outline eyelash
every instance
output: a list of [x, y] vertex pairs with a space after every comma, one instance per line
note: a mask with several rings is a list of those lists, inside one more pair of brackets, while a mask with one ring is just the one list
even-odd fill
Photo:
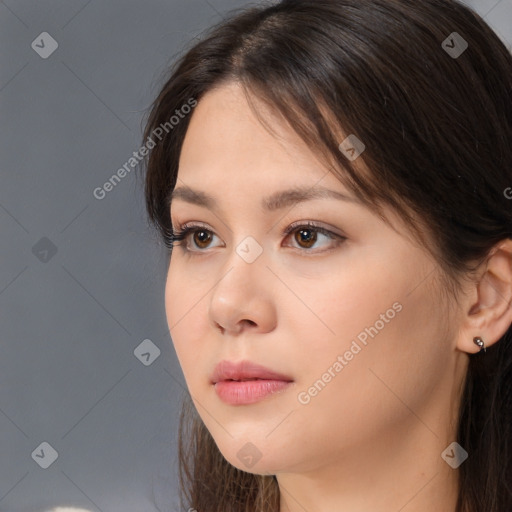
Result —
[[[171, 237], [169, 245], [171, 249], [175, 246], [180, 246], [186, 253], [199, 253], [204, 252], [208, 249], [197, 249], [191, 250], [181, 243], [174, 243], [184, 241], [191, 234], [200, 230], [214, 234], [213, 232], [204, 226], [192, 223], [186, 223], [182, 225], [178, 225], [172, 237]], [[287, 237], [294, 232], [302, 229], [313, 230], [318, 232], [326, 236], [331, 239], [339, 241], [338, 242], [337, 246], [347, 238], [332, 232], [318, 225], [310, 221], [305, 223], [290, 225], [281, 235]], [[326, 252], [329, 250], [317, 251], [313, 251], [306, 248], [295, 247], [293, 248], [308, 252]]]

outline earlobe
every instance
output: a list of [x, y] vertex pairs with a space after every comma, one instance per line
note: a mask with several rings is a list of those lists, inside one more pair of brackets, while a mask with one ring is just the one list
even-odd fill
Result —
[[489, 256], [483, 264], [485, 268], [478, 282], [474, 284], [474, 291], [471, 295], [473, 301], [467, 311], [458, 339], [458, 349], [470, 353], [474, 353], [490, 346], [499, 341], [512, 324], [512, 240], [508, 239], [499, 243], [490, 251]]

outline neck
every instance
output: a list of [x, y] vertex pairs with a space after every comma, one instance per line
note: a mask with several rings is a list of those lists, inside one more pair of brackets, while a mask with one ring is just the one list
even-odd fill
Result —
[[339, 453], [333, 450], [333, 454], [321, 465], [303, 472], [276, 474], [280, 490], [281, 501], [280, 512], [331, 512], [335, 510], [346, 512], [366, 512], [373, 509], [382, 512], [429, 512], [436, 510], [455, 512], [458, 495], [459, 470], [452, 467], [440, 456], [454, 439], [454, 432], [439, 432], [435, 427], [431, 429], [411, 413], [408, 421], [399, 428], [395, 425], [386, 432], [379, 432], [374, 439]]

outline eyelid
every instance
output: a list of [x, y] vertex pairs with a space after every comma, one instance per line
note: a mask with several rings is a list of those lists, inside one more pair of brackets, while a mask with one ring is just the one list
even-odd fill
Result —
[[286, 228], [282, 231], [281, 235], [286, 235], [300, 227], [309, 227], [316, 230], [320, 232], [329, 232], [332, 238], [337, 238], [335, 237], [344, 238], [348, 238], [340, 233], [336, 233], [334, 229], [336, 229], [319, 222], [306, 220], [307, 221], [297, 221], [292, 223]]

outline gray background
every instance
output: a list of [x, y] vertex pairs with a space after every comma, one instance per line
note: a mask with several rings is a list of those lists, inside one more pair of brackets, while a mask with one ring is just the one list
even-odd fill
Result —
[[[161, 76], [186, 43], [226, 15], [228, 10], [255, 2], [229, 0], [107, 1], [94, 0], [0, 1], [0, 152], [0, 226], [2, 237], [0, 260], [0, 512], [43, 511], [68, 504], [92, 511], [178, 511], [176, 447], [177, 422], [184, 381], [168, 332], [164, 306], [166, 251], [146, 223], [141, 183], [133, 170], [101, 200], [92, 195], [142, 146], [142, 118], [162, 83]], [[512, 44], [512, 0], [477, 0], [467, 3], [480, 13], [510, 48]], [[56, 51], [44, 59], [31, 46], [34, 40], [44, 52], [51, 48], [48, 38], [41, 42], [40, 33], [47, 32], [59, 43]], [[149, 355], [137, 359], [135, 349], [149, 338]], [[59, 454], [46, 470], [39, 465], [52, 458], [45, 441]]]

